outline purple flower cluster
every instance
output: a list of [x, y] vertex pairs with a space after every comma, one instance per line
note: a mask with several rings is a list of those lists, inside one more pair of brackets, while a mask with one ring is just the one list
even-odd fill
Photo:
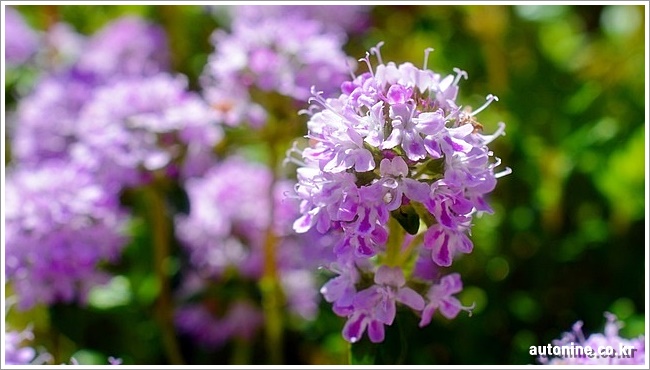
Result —
[[14, 8], [7, 6], [5, 10], [4, 29], [5, 27], [5, 62], [11, 66], [16, 66], [28, 61], [37, 51], [39, 40], [37, 33], [27, 24], [19, 12]]
[[[291, 183], [284, 181], [273, 184], [272, 171], [263, 165], [249, 162], [235, 155], [211, 167], [204, 176], [191, 178], [186, 181], [186, 188], [190, 202], [190, 214], [176, 216], [176, 233], [188, 256], [190, 265], [195, 274], [190, 276], [179, 293], [180, 299], [194, 296], [207, 289], [208, 283], [238, 281], [243, 285], [254, 285], [262, 276], [265, 262], [264, 249], [270, 229], [275, 236], [278, 272], [289, 310], [305, 319], [315, 318], [318, 307], [318, 290], [313, 270], [324, 261], [331, 261], [331, 239], [323, 238], [317, 232], [298, 235], [292, 233], [291, 226], [298, 213], [298, 205], [295, 199], [286, 198], [286, 193], [291, 190]], [[178, 310], [176, 320], [178, 327], [205, 345], [218, 346], [234, 336], [257, 330], [262, 323], [260, 308], [253, 305], [254, 296], [245, 301], [230, 301], [212, 297], [219, 302], [215, 304], [211, 298], [198, 303], [185, 304]], [[310, 249], [304, 248], [305, 244], [313, 245]]]
[[153, 171], [162, 171], [171, 178], [179, 170], [184, 177], [200, 174], [212, 161], [212, 148], [221, 138], [221, 129], [213, 123], [211, 110], [197, 94], [187, 91], [187, 80], [182, 76], [173, 76], [160, 72], [156, 76], [127, 79], [94, 90], [93, 98], [86, 102], [79, 114], [76, 132], [79, 143], [71, 153], [92, 168], [105, 183], [120, 186], [136, 186], [146, 182]]
[[[60, 68], [55, 68], [39, 78], [30, 94], [19, 101], [15, 116], [11, 119], [14, 157], [21, 163], [37, 164], [43, 160], [54, 158], [68, 158], [71, 145], [78, 141], [76, 129], [84, 123], [79, 120], [79, 114], [86, 103], [91, 100], [97, 89], [125, 79], [146, 77], [164, 71], [168, 63], [162, 58], [167, 54], [162, 30], [149, 24], [139, 18], [122, 18], [107, 25], [95, 35], [87, 38], [73, 32], [67, 24], [56, 24], [43, 38], [44, 47], [52, 46], [62, 49], [61, 53], [41, 56], [56, 59], [62, 54], [67, 54], [66, 58], [74, 58]], [[42, 64], [59, 64], [56, 60]], [[91, 62], [101, 58], [102, 63]]]
[[[397, 301], [422, 314], [421, 326], [428, 324], [435, 310], [450, 318], [464, 308], [453, 295], [462, 290], [459, 274], [451, 274], [435, 280], [422, 278], [437, 274], [430, 270], [450, 266], [457, 255], [471, 252], [473, 246], [469, 236], [473, 216], [478, 212], [492, 212], [484, 197], [495, 188], [497, 178], [509, 170], [495, 175], [494, 168], [500, 164], [486, 145], [505, 132], [502, 122], [494, 135], [483, 135], [476, 115], [497, 98], [489, 94], [485, 104], [477, 110], [465, 109], [456, 103], [460, 79], [467, 76], [464, 71], [456, 70], [456, 75], [442, 76], [426, 68], [427, 50], [423, 70], [410, 63], [382, 63], [379, 45], [371, 50], [380, 62], [373, 71], [368, 54], [365, 60], [371, 70], [341, 84], [341, 95], [325, 99], [320, 92], [314, 92], [308, 125], [310, 145], [301, 151], [295, 147], [288, 158], [299, 164], [296, 191], [302, 215], [294, 223], [295, 231], [301, 233], [314, 229], [324, 233], [334, 230], [344, 235], [334, 248], [337, 259], [331, 270], [339, 274], [323, 287], [322, 292], [337, 314], [349, 318], [342, 333], [351, 343], [359, 340], [367, 327], [371, 342], [381, 342], [384, 338], [384, 325], [392, 325]], [[419, 255], [433, 263], [418, 262], [419, 272], [413, 278], [428, 285], [417, 292], [408, 286], [408, 260]], [[421, 239], [426, 253], [411, 253]], [[388, 227], [395, 220], [404, 230]], [[418, 238], [401, 238], [405, 231]]]
[[300, 100], [306, 100], [310, 94], [310, 88], [313, 84], [326, 91], [333, 91], [348, 76], [347, 57], [341, 49], [347, 37], [341, 30], [326, 27], [326, 23], [311, 17], [310, 12], [302, 11], [295, 7], [253, 7], [239, 6], [234, 8], [230, 34], [218, 29], [211, 38], [216, 49], [209, 59], [202, 80], [206, 98], [218, 112], [220, 122], [229, 125], [238, 125], [245, 121], [256, 128], [263, 124], [267, 114], [261, 106], [251, 100], [251, 89], [273, 92]]
[[[582, 330], [583, 322], [579, 321], [574, 324], [571, 332], [567, 332], [558, 340], [553, 340], [553, 345], [573, 347], [580, 346], [584, 348], [589, 347], [595, 351], [604, 348], [610, 347], [617, 353], [611, 352], [603, 356], [599, 353], [595, 352], [595, 356], [588, 356], [580, 355], [560, 357], [539, 356], [538, 360], [541, 364], [556, 365], [645, 365], [645, 339], [643, 335], [636, 338], [630, 339], [623, 338], [619, 336], [619, 330], [623, 324], [617, 320], [616, 316], [610, 313], [604, 313], [607, 320], [603, 333], [595, 333], [586, 338]], [[633, 348], [634, 352], [624, 353], [620, 352], [624, 345], [627, 348]]]
[[21, 167], [7, 172], [5, 214], [6, 239], [5, 262], [7, 279], [11, 282], [18, 299], [18, 308], [27, 309], [38, 303], [70, 302], [76, 300], [83, 301], [88, 290], [97, 284], [105, 283], [107, 276], [97, 268], [99, 263], [116, 261], [125, 242], [123, 231], [127, 217], [120, 211], [118, 199], [115, 194], [106, 190], [89, 171], [65, 162], [52, 160], [46, 165], [37, 168]]
[[[82, 300], [92, 286], [105, 280], [99, 270], [99, 263], [116, 261], [125, 242], [122, 229], [126, 217], [119, 208], [119, 192], [126, 187], [143, 185], [155, 177], [184, 178], [201, 174], [214, 161], [212, 149], [222, 136], [221, 128], [216, 126], [210, 106], [197, 94], [189, 91], [186, 77], [167, 74], [168, 56], [163, 30], [137, 18], [122, 18], [111, 23], [91, 37], [76, 39], [84, 48], [69, 65], [49, 71], [40, 77], [31, 93], [20, 100], [11, 124], [13, 168], [7, 175], [7, 276], [20, 296], [20, 308], [27, 308], [37, 303]], [[48, 34], [43, 38], [68, 40], [73, 33], [66, 27], [55, 27], [55, 35]]]
[[31, 363], [34, 359], [36, 352], [33, 347], [26, 346], [22, 343], [26, 341], [32, 341], [34, 338], [33, 334], [29, 328], [20, 332], [16, 331], [11, 331], [5, 332], [5, 343], [4, 347], [5, 355], [5, 365], [26, 365]]
[[328, 30], [339, 32], [343, 31], [349, 34], [361, 33], [369, 27], [370, 23], [369, 15], [370, 7], [365, 5], [302, 5], [280, 6], [275, 5], [269, 6], [265, 5], [257, 6], [239, 6], [231, 7], [234, 18], [245, 17], [243, 18], [253, 19], [261, 17], [271, 17], [280, 18], [288, 16], [315, 20], [321, 22], [324, 28]]
[[44, 76], [36, 85], [33, 92], [20, 101], [14, 118], [13, 150], [15, 158], [22, 164], [37, 165], [53, 158], [79, 162], [95, 171], [102, 180], [118, 187], [138, 185], [147, 180], [148, 171], [164, 169], [170, 174], [179, 172], [185, 176], [200, 174], [211, 160], [211, 148], [222, 138], [221, 129], [215, 125], [212, 111], [199, 95], [188, 91], [188, 84], [184, 76], [173, 76], [165, 72], [168, 64], [168, 54], [165, 39], [161, 29], [136, 18], [122, 18], [108, 25], [91, 38], [83, 41], [84, 51], [69, 68]]
[[226, 312], [220, 312], [224, 307], [214, 307], [218, 304], [208, 304], [204, 301], [200, 303], [191, 303], [180, 307], [176, 312], [175, 322], [180, 332], [190, 335], [199, 344], [207, 348], [219, 348], [235, 337], [250, 341], [258, 331], [263, 322], [263, 315], [261, 309], [250, 302], [243, 300], [241, 301], [227, 302]]
[[85, 42], [83, 52], [77, 62], [76, 67], [81, 73], [92, 74], [106, 80], [112, 77], [135, 76], [151, 76], [168, 69], [170, 57], [167, 47], [167, 40], [163, 29], [156, 25], [145, 22], [139, 18], [131, 17], [122, 17], [110, 23]]

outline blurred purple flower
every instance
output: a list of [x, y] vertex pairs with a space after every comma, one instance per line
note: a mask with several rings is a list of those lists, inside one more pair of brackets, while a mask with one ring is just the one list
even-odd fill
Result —
[[189, 254], [191, 264], [209, 276], [219, 277], [230, 267], [237, 268], [240, 274], [252, 278], [258, 278], [262, 271], [262, 246], [264, 242], [264, 233], [271, 220], [270, 210], [271, 204], [269, 189], [271, 185], [272, 175], [268, 168], [260, 164], [249, 163], [238, 157], [230, 157], [225, 161], [209, 169], [203, 177], [191, 178], [185, 184], [191, 207], [190, 215], [179, 215], [176, 220], [178, 236]]
[[46, 303], [79, 301], [83, 303], [87, 292], [95, 285], [106, 282], [107, 275], [98, 268], [98, 264], [104, 262], [116, 262], [126, 241], [124, 230], [126, 218], [120, 209], [117, 194], [109, 191], [97, 182], [93, 175], [73, 162], [52, 160], [36, 168], [22, 167], [9, 170], [7, 174], [5, 213], [6, 239], [6, 276], [17, 294], [19, 309], [27, 309], [38, 303]]
[[11, 331], [5, 332], [5, 343], [4, 347], [5, 355], [5, 365], [26, 365], [31, 363], [35, 359], [36, 352], [34, 348], [23, 345], [25, 341], [32, 341], [34, 338], [32, 331], [28, 328], [20, 332], [16, 331]]
[[[223, 123], [230, 125], [236, 125], [247, 122], [254, 127], [259, 127], [264, 116], [260, 106], [252, 102], [245, 89], [257, 88], [264, 91], [271, 91], [300, 100], [306, 100], [310, 94], [310, 88], [314, 85], [325, 91], [334, 91], [349, 73], [348, 59], [341, 49], [347, 38], [343, 32], [329, 29], [316, 19], [309, 18], [307, 13], [291, 11], [292, 7], [247, 7], [243, 6], [234, 8], [230, 34], [220, 29], [214, 32], [212, 39], [215, 49], [201, 78], [206, 97], [216, 109]], [[282, 12], [282, 16], [278, 16], [277, 11]]]
[[73, 154], [98, 173], [102, 181], [119, 187], [138, 185], [144, 182], [149, 171], [175, 171], [178, 167], [184, 176], [200, 175], [211, 162], [211, 149], [221, 138], [221, 129], [213, 123], [211, 111], [201, 98], [187, 90], [187, 80], [182, 76], [173, 76], [163, 73], [150, 77], [127, 79], [96, 89], [91, 100], [86, 103], [79, 114], [79, 123], [76, 128], [79, 145], [74, 148]]
[[[237, 301], [233, 302], [229, 302], [227, 307], [214, 307], [214, 309], [209, 309], [206, 305], [196, 304], [186, 304], [177, 310], [175, 316], [175, 322], [180, 332], [189, 335], [206, 348], [211, 348], [220, 347], [232, 338], [236, 337], [248, 340], [252, 339], [253, 335], [260, 329], [263, 321], [263, 315], [260, 309], [249, 302], [245, 301]], [[213, 310], [224, 312], [220, 315], [216, 315]]]
[[28, 62], [30, 58], [36, 54], [39, 46], [39, 35], [27, 24], [19, 11], [12, 7], [5, 7], [4, 31], [5, 47], [5, 61], [8, 66], [16, 66]]
[[370, 23], [370, 14], [371, 6], [361, 5], [275, 5], [271, 6], [261, 5], [254, 6], [234, 6], [229, 8], [234, 18], [258, 19], [262, 17], [272, 17], [281, 18], [289, 16], [316, 20], [322, 23], [328, 30], [337, 31], [344, 31], [350, 33], [360, 33], [366, 30]]
[[150, 76], [169, 69], [169, 53], [165, 34], [163, 28], [136, 17], [122, 17], [108, 24], [89, 39], [77, 63], [77, 68], [83, 72], [95, 74], [105, 79], [128, 76]]
[[[550, 357], [550, 354], [540, 356], [538, 360], [541, 364], [552, 365], [645, 365], [645, 339], [643, 335], [632, 339], [621, 338], [618, 333], [623, 324], [617, 320], [616, 316], [610, 313], [604, 313], [607, 320], [603, 333], [595, 333], [586, 338], [582, 330], [583, 321], [579, 321], [574, 324], [571, 332], [564, 333], [560, 339], [552, 341], [554, 346], [567, 346], [572, 347], [581, 346], [584, 348], [589, 347], [595, 352], [596, 356], [589, 356], [578, 354], [572, 356], [558, 357]], [[617, 353], [609, 353], [605, 355], [597, 352], [599, 350], [609, 346]], [[634, 348], [635, 350], [622, 353], [623, 345], [627, 348]]]
[[71, 71], [46, 77], [38, 82], [31, 93], [19, 101], [16, 113], [13, 121], [13, 135], [12, 148], [13, 154], [17, 161], [23, 164], [36, 164], [54, 158], [64, 159], [69, 157], [70, 145], [78, 141], [77, 128], [79, 124], [78, 117], [80, 111], [94, 93], [95, 85], [94, 80], [89, 76]]

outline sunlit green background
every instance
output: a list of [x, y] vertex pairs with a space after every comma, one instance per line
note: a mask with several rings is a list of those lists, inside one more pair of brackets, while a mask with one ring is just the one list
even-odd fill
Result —
[[[461, 83], [460, 103], [479, 107], [488, 93], [496, 94], [500, 100], [478, 116], [487, 133], [495, 130], [499, 121], [507, 123], [507, 135], [491, 144], [494, 152], [514, 173], [501, 179], [490, 200], [496, 213], [477, 219], [472, 234], [476, 250], [453, 264], [461, 272], [466, 287], [460, 297], [463, 304], [477, 303], [472, 317], [462, 313], [453, 322], [439, 317], [426, 329], [419, 329], [413, 315], [400, 315], [381, 350], [360, 347], [370, 362], [416, 364], [533, 364], [536, 360], [528, 354], [528, 346], [548, 344], [578, 320], [583, 320], [586, 334], [603, 329], [605, 311], [614, 312], [626, 325], [620, 332], [625, 338], [645, 333], [645, 186], [645, 101], [645, 10], [643, 6], [556, 6], [375, 6], [371, 11], [372, 26], [363, 36], [353, 36], [345, 51], [358, 58], [381, 40], [383, 61], [422, 63], [424, 48], [433, 47], [428, 66], [439, 73], [451, 73], [455, 66], [468, 72], [470, 79]], [[155, 296], [156, 287], [147, 267], [132, 267], [143, 258], [137, 248], [127, 248], [123, 276], [115, 280], [104, 297], [100, 291], [88, 309], [66, 306], [12, 314], [7, 318], [18, 327], [34, 321], [37, 340], [60, 358], [75, 353], [80, 361], [104, 363], [107, 355], [121, 356], [126, 363], [164, 363], [165, 359], [155, 323], [145, 308]], [[138, 14], [161, 24], [168, 32], [175, 70], [187, 74], [194, 85], [212, 48], [207, 37], [220, 22], [198, 6], [20, 6], [32, 27], [43, 29], [56, 20], [65, 20], [84, 33], [90, 33], [121, 14]], [[286, 363], [342, 363], [346, 346], [340, 336], [343, 320], [334, 316], [324, 303], [317, 323], [293, 323], [288, 329], [285, 359]], [[213, 352], [199, 350], [185, 342], [183, 349], [197, 363], [228, 363], [232, 346]], [[7, 73], [6, 91], [20, 91], [30, 84], [29, 76]], [[6, 94], [8, 109], [15, 103], [15, 95]], [[253, 356], [261, 364], [265, 358]]]

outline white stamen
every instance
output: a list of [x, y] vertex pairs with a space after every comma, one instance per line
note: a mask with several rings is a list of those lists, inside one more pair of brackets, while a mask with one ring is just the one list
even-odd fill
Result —
[[283, 159], [282, 164], [284, 166], [288, 165], [289, 163], [293, 163], [301, 167], [305, 167], [308, 165], [299, 158], [296, 158], [295, 154], [301, 157], [302, 155], [302, 151], [297, 147], [297, 143], [295, 140], [292, 144], [292, 147], [288, 149], [285, 153], [286, 157]]
[[507, 167], [502, 171], [494, 174], [494, 177], [497, 179], [503, 177], [512, 173], [512, 172], [511, 168]]
[[476, 304], [474, 301], [471, 306], [461, 306], [460, 308], [468, 312], [468, 316], [471, 317], [472, 317], [473, 312], [471, 311], [474, 310], [476, 306]]
[[457, 73], [457, 75], [452, 85], [456, 86], [460, 80], [461, 76], [462, 78], [463, 76], [466, 81], [468, 79], [468, 75], [467, 72], [458, 68], [453, 68], [453, 71]]
[[490, 94], [488, 94], [486, 98], [486, 102], [479, 108], [471, 113], [471, 116], [474, 116], [479, 113], [490, 105], [492, 101], [497, 101], [499, 100], [497, 96]]
[[374, 79], [374, 74], [369, 58], [370, 55], [367, 51], [366, 53], [366, 57], [358, 60], [360, 62], [365, 61], [368, 66], [369, 70]]
[[380, 48], [384, 45], [384, 41], [380, 41], [376, 46], [370, 49], [370, 52], [375, 55], [376, 55], [378, 60], [379, 64], [384, 64], [382, 60], [380, 52]]
[[481, 135], [482, 143], [483, 145], [487, 145], [493, 141], [498, 137], [504, 135], [505, 137], [505, 125], [503, 122], [499, 122], [497, 130], [491, 135]]
[[424, 57], [423, 70], [426, 70], [428, 67], [428, 59], [430, 52], [434, 51], [434, 48], [429, 47], [424, 50]]

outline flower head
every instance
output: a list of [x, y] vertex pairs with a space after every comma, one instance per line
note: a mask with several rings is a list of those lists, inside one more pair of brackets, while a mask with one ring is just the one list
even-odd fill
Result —
[[242, 7], [234, 7], [230, 33], [218, 29], [211, 38], [216, 50], [210, 57], [202, 81], [206, 97], [216, 110], [221, 122], [230, 125], [237, 125], [246, 122], [257, 128], [264, 123], [265, 113], [262, 108], [251, 100], [248, 90], [256, 88], [263, 91], [274, 92], [299, 100], [306, 100], [310, 94], [310, 87], [314, 85], [325, 91], [334, 91], [348, 74], [348, 62], [342, 48], [347, 36], [340, 30], [327, 27], [310, 11], [297, 11], [292, 7]]
[[[295, 147], [289, 152], [289, 161], [299, 164], [296, 194], [301, 201], [301, 215], [294, 224], [295, 231], [301, 233], [315, 228], [320, 232], [342, 232], [341, 241], [333, 248], [342, 271], [324, 287], [325, 298], [334, 304], [334, 311], [349, 318], [343, 333], [347, 340], [357, 339], [367, 327], [372, 341], [383, 341], [383, 324], [390, 325], [396, 301], [419, 311], [423, 309], [414, 297], [420, 293], [409, 294], [413, 300], [400, 301], [399, 296], [377, 287], [358, 289], [364, 279], [354, 278], [358, 275], [373, 275], [383, 282], [388, 273], [385, 267], [371, 267], [386, 257], [401, 270], [410, 257], [387, 251], [396, 246], [387, 246], [391, 233], [419, 234], [425, 228], [422, 240], [431, 262], [438, 267], [449, 267], [457, 255], [470, 253], [473, 248], [469, 235], [473, 216], [478, 212], [491, 210], [484, 197], [495, 188], [497, 178], [510, 172], [494, 173], [499, 160], [491, 160], [492, 154], [487, 145], [505, 131], [502, 123], [494, 135], [484, 135], [475, 116], [498, 98], [489, 94], [484, 105], [475, 111], [465, 109], [456, 102], [461, 78], [468, 76], [464, 71], [456, 70], [454, 75], [443, 76], [426, 68], [429, 49], [425, 51], [424, 69], [410, 64], [383, 63], [380, 52], [381, 43], [360, 60], [368, 65], [369, 71], [341, 84], [341, 94], [327, 98], [314, 88], [310, 102], [308, 128], [309, 145], [300, 150]], [[463, 308], [452, 295], [461, 289], [460, 276], [452, 274], [430, 288], [422, 324], [427, 324], [436, 308], [451, 319]], [[426, 280], [432, 268], [421, 262], [415, 277]], [[396, 219], [403, 229], [388, 228], [390, 218]], [[376, 55], [379, 64], [373, 69], [369, 53]]]
[[5, 61], [10, 65], [16, 66], [26, 62], [37, 52], [39, 40], [39, 36], [25, 21], [18, 10], [12, 7], [6, 6], [5, 9], [4, 27], [5, 31]]
[[97, 267], [101, 262], [116, 262], [126, 241], [124, 233], [126, 218], [120, 208], [117, 194], [99, 183], [91, 173], [74, 162], [52, 160], [36, 168], [24, 167], [13, 169], [7, 173], [6, 234], [6, 268], [7, 278], [17, 293], [19, 309], [27, 309], [38, 303], [72, 302], [77, 301], [84, 302], [86, 294], [93, 286], [105, 282], [107, 275]]

